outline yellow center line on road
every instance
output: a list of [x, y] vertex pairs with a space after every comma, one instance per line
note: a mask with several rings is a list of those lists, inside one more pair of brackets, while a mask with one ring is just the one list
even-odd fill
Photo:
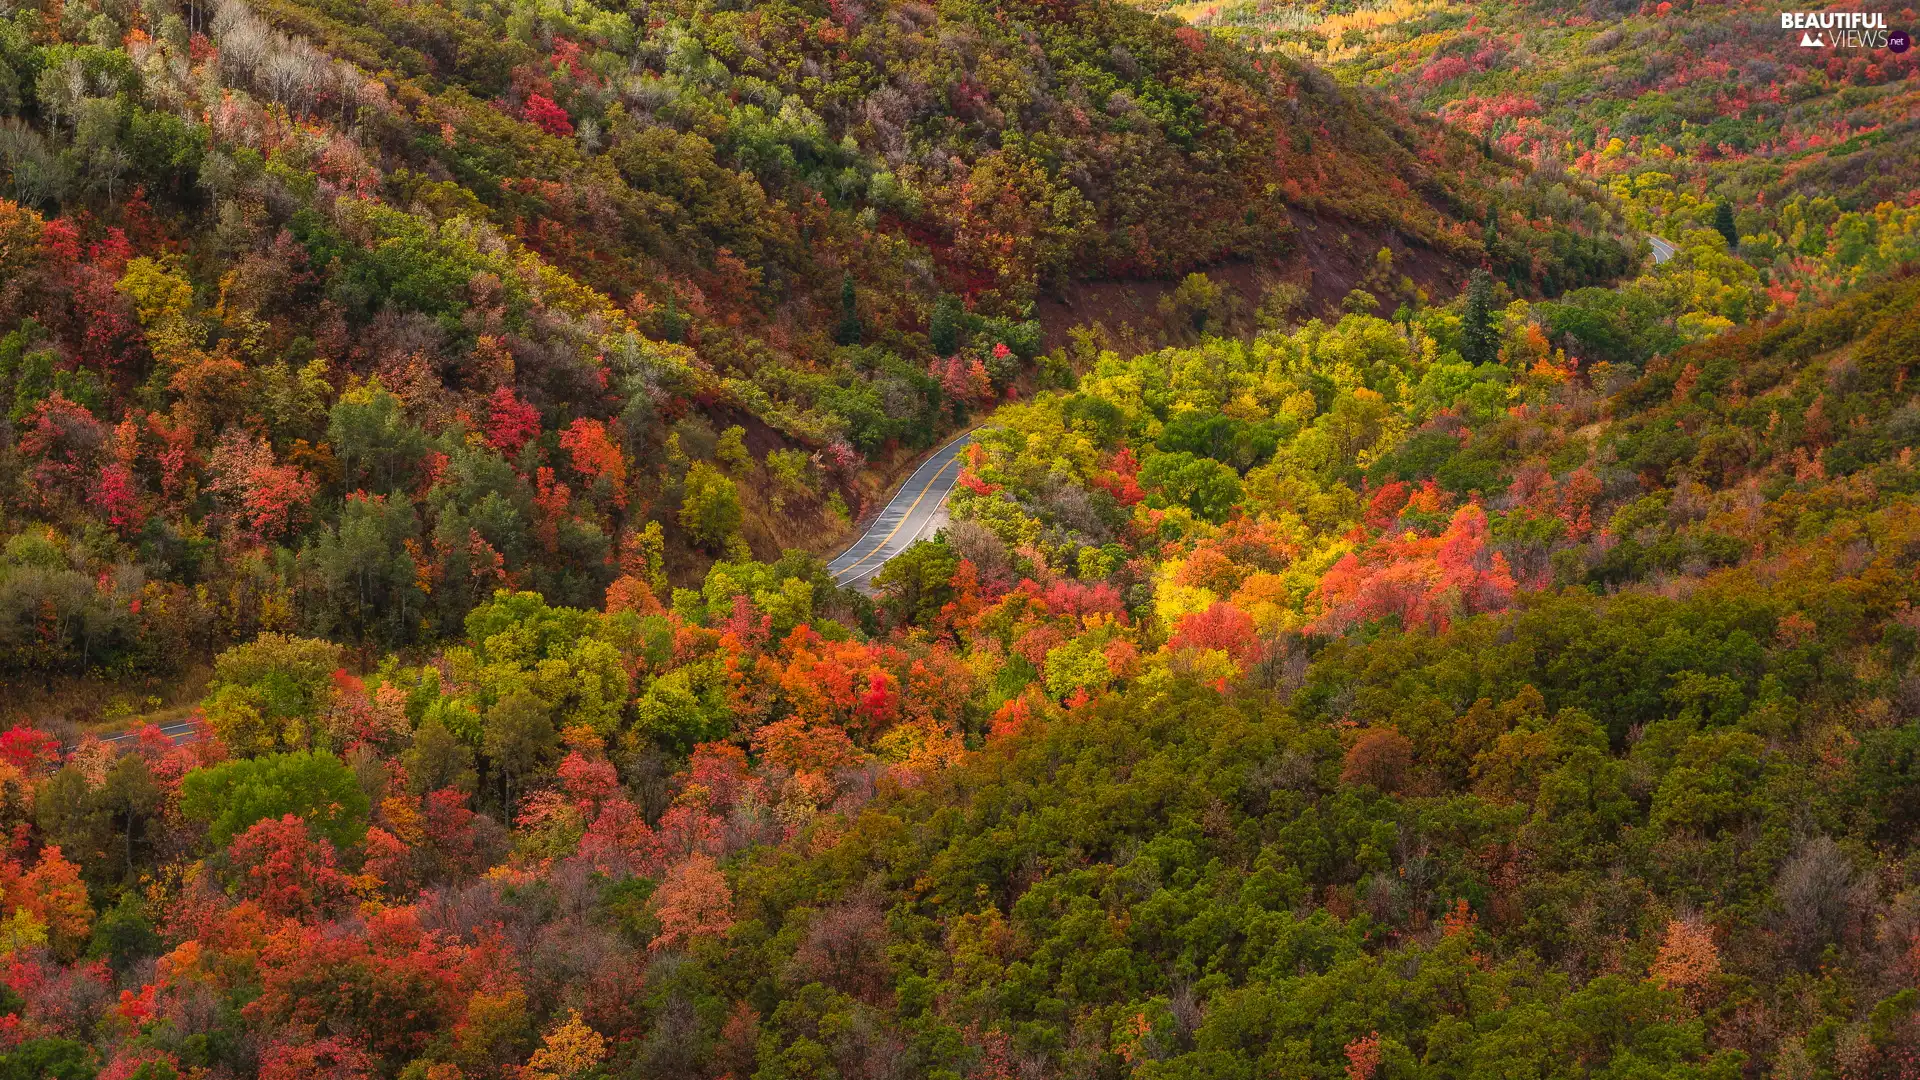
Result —
[[902, 515], [900, 519], [886, 537], [882, 538], [874, 549], [855, 562], [842, 570], [841, 574], [847, 574], [863, 564], [886, 547], [911, 516], [925, 496], [946, 472], [948, 468], [957, 462], [958, 454], [946, 462], [923, 487], [920, 493]]

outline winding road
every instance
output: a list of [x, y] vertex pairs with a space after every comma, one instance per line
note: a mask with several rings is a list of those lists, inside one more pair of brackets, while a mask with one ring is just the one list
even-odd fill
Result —
[[970, 431], [952, 440], [921, 464], [909, 477], [864, 533], [827, 566], [837, 585], [862, 587], [888, 560], [937, 529], [946, 498], [957, 481], [962, 466], [959, 457], [973, 439]]
[[[891, 559], [912, 543], [934, 532], [942, 520], [941, 511], [961, 471], [959, 457], [973, 439], [971, 430], [948, 443], [917, 468], [862, 535], [828, 564], [828, 571], [838, 585], [862, 587]], [[201, 734], [197, 722], [178, 721], [160, 725], [161, 733], [176, 743], [193, 741]], [[1654, 262], [1665, 263], [1678, 252], [1674, 243], [1648, 233]], [[137, 729], [102, 737], [102, 741], [121, 744], [138, 738]]]
[[[870, 526], [853, 544], [828, 564], [836, 584], [862, 586], [891, 558], [937, 529], [942, 519], [941, 510], [961, 471], [960, 455], [972, 441], [972, 431], [956, 437], [919, 466], [910, 476]], [[201, 723], [191, 720], [179, 720], [158, 724], [160, 732], [176, 744], [195, 741], [202, 736]], [[139, 738], [139, 728], [98, 736], [100, 741], [125, 747]], [[70, 752], [78, 745], [63, 748]]]

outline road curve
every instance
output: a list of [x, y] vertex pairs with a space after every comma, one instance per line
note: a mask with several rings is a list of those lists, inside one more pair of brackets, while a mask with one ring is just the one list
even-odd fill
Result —
[[[862, 585], [890, 559], [929, 532], [957, 479], [961, 468], [960, 456], [972, 440], [972, 431], [955, 438], [918, 467], [866, 531], [840, 555], [829, 563], [828, 570], [839, 585]], [[160, 732], [176, 744], [195, 741], [202, 735], [200, 722], [185, 720], [159, 724]], [[139, 739], [139, 728], [99, 737], [99, 741], [123, 746]]]
[[827, 566], [835, 582], [842, 586], [863, 586], [890, 559], [930, 531], [963, 466], [960, 456], [971, 442], [973, 432], [964, 433], [944, 446], [918, 467], [863, 534]]
[[1648, 234], [1647, 238], [1652, 248], [1653, 259], [1656, 264], [1663, 264], [1670, 260], [1677, 252], [1677, 246], [1662, 238]]

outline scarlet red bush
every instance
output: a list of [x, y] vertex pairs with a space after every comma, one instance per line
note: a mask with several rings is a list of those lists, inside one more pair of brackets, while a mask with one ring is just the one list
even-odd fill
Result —
[[566, 110], [549, 98], [537, 93], [529, 95], [523, 108], [523, 114], [528, 121], [534, 124], [550, 135], [568, 137], [574, 135], [574, 127]]

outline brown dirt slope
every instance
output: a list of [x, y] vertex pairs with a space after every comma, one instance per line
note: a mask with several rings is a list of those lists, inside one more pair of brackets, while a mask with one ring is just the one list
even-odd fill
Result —
[[[1268, 261], [1232, 260], [1205, 267], [1203, 273], [1238, 296], [1245, 311], [1254, 311], [1267, 287], [1282, 282], [1297, 284], [1307, 291], [1307, 305], [1301, 316], [1338, 314], [1340, 300], [1375, 273], [1375, 254], [1384, 247], [1393, 252], [1394, 275], [1405, 275], [1434, 302], [1442, 302], [1459, 292], [1472, 268], [1408, 240], [1393, 230], [1293, 211], [1296, 243], [1288, 255]], [[1048, 348], [1066, 345], [1071, 328], [1084, 325], [1096, 328], [1113, 343], [1148, 348], [1165, 342], [1165, 331], [1158, 304], [1179, 284], [1176, 280], [1109, 280], [1076, 282], [1035, 305]], [[1381, 295], [1383, 314], [1391, 311], [1400, 298]]]

